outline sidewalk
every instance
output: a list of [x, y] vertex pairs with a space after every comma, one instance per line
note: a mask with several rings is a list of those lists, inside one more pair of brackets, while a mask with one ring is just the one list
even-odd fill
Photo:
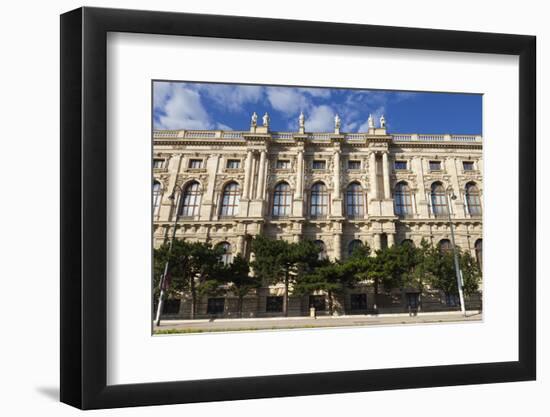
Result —
[[411, 316], [407, 313], [371, 315], [322, 316], [315, 318], [301, 316], [297, 317], [287, 317], [222, 319], [172, 320], [162, 320], [160, 326], [154, 326], [154, 333], [181, 333], [237, 331], [311, 328], [322, 327], [336, 327], [384, 325], [418, 324], [452, 322], [473, 321], [482, 321], [482, 313], [478, 311], [467, 311], [464, 317], [460, 311], [454, 312], [424, 312]]

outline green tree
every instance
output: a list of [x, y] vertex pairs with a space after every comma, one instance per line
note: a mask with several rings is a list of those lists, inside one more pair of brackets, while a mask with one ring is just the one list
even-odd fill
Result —
[[401, 288], [413, 288], [419, 290], [419, 304], [422, 305], [422, 296], [425, 289], [429, 286], [431, 281], [429, 272], [430, 258], [432, 252], [432, 248], [428, 242], [423, 238], [418, 248], [408, 243], [400, 244], [401, 258], [401, 263], [404, 271], [401, 276]]
[[283, 281], [285, 290], [284, 293], [283, 312], [286, 317], [288, 314], [288, 307], [289, 287], [293, 283], [309, 272], [312, 267], [318, 263], [319, 249], [312, 241], [303, 241], [292, 243], [282, 240], [278, 240], [270, 239], [262, 235], [258, 235], [252, 241], [252, 251], [255, 255], [255, 259], [251, 264], [257, 276], [267, 284], [276, 284]]
[[334, 262], [326, 261], [296, 282], [293, 291], [299, 295], [309, 295], [316, 291], [326, 291], [329, 303], [329, 314], [332, 315], [334, 311], [334, 295], [343, 293], [348, 288], [352, 288], [357, 282], [357, 278], [354, 267], [349, 263]]
[[370, 256], [370, 248], [364, 246], [356, 249], [346, 261], [353, 269], [358, 280], [366, 282], [373, 286], [374, 300], [374, 309], [378, 310], [380, 287], [388, 289], [400, 286], [404, 278], [404, 274], [409, 271], [413, 257], [409, 248], [394, 246], [375, 251], [375, 256]]
[[242, 317], [243, 301], [244, 297], [251, 291], [255, 290], [261, 286], [261, 279], [255, 275], [250, 275], [250, 268], [248, 263], [241, 255], [237, 255], [233, 259], [232, 263], [226, 266], [224, 266], [221, 272], [222, 279], [226, 282], [230, 290], [238, 299], [238, 309], [239, 317]]
[[459, 260], [460, 266], [462, 273], [464, 289], [465, 294], [470, 296], [476, 293], [479, 289], [479, 285], [482, 277], [480, 268], [477, 260], [473, 257], [467, 252], [462, 252]]
[[[441, 252], [438, 248], [430, 247], [424, 258], [423, 265], [430, 280], [431, 287], [437, 289], [441, 290], [448, 294], [458, 294], [458, 287], [454, 262], [454, 255], [453, 251]], [[457, 248], [460, 268], [463, 277], [464, 293], [468, 295], [472, 295], [478, 290], [481, 277], [481, 273], [478, 265], [476, 261], [468, 252], [464, 252]]]
[[212, 294], [220, 292], [220, 286], [222, 282], [219, 278], [222, 265], [220, 261], [221, 251], [217, 249], [213, 249], [209, 243], [197, 242], [189, 242], [182, 240], [174, 240], [171, 252], [168, 243], [164, 244], [154, 252], [154, 260], [155, 292], [158, 295], [160, 278], [164, 270], [166, 261], [169, 261], [168, 279], [165, 285], [165, 289], [170, 296], [186, 291], [190, 292], [192, 300], [191, 311], [191, 319], [195, 318], [197, 302], [197, 298], [206, 294]]

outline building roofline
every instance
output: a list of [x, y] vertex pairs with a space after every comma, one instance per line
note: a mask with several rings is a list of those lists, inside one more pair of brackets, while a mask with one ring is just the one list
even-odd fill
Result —
[[207, 142], [214, 144], [235, 145], [244, 144], [250, 141], [268, 141], [273, 143], [290, 144], [305, 140], [309, 143], [313, 144], [317, 143], [321, 144], [328, 143], [335, 140], [342, 143], [360, 145], [369, 142], [386, 141], [398, 144], [435, 144], [444, 145], [457, 144], [482, 146], [482, 135], [451, 134], [395, 133], [387, 133], [385, 129], [376, 128], [365, 132], [354, 133], [326, 132], [273, 132], [269, 131], [263, 132], [215, 130], [153, 130], [153, 138], [156, 144], [167, 144]]

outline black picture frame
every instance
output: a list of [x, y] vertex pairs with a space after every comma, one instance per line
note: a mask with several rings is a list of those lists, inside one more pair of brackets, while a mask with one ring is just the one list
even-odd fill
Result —
[[[61, 401], [82, 409], [89, 409], [337, 393], [534, 380], [536, 376], [536, 93], [536, 38], [532, 36], [273, 19], [96, 8], [84, 7], [61, 15], [61, 353]], [[519, 293], [519, 361], [506, 362], [264, 376], [107, 386], [106, 382], [107, 366], [106, 258], [107, 220], [107, 109], [106, 37], [108, 32], [119, 32], [278, 41], [515, 55], [519, 57]]]

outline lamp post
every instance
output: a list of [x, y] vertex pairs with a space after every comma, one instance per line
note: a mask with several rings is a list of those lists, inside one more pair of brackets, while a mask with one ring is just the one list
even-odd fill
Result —
[[161, 277], [160, 284], [160, 291], [156, 315], [155, 320], [156, 326], [160, 326], [160, 321], [164, 298], [165, 292], [165, 284], [169, 268], [169, 262], [170, 256], [175, 238], [178, 219], [179, 219], [179, 199], [176, 203], [176, 187], [175, 187], [171, 194], [168, 198], [172, 201], [172, 207], [175, 208], [174, 214], [174, 218], [172, 234], [169, 245], [168, 255], [163, 273]]
[[451, 200], [456, 200], [457, 198], [455, 194], [451, 193], [450, 197], [447, 193], [448, 207], [448, 213], [449, 223], [451, 234], [451, 240], [453, 249], [455, 272], [456, 276], [459, 295], [460, 306], [462, 314], [466, 317], [466, 312], [464, 298], [462, 276], [459, 263], [458, 254], [456, 247], [455, 240], [454, 229], [451, 216]]

